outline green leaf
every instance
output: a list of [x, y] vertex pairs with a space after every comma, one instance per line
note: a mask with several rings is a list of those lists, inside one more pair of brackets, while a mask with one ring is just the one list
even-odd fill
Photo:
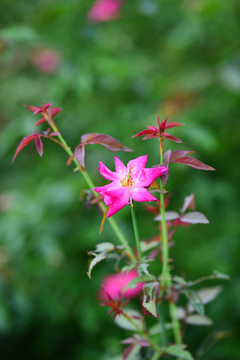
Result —
[[201, 299], [199, 295], [196, 291], [189, 290], [185, 290], [183, 293], [186, 295], [189, 301], [192, 306], [200, 315], [204, 315], [204, 307]]
[[91, 273], [94, 266], [98, 263], [106, 258], [106, 254], [103, 254], [101, 253], [97, 255], [91, 260], [87, 274], [90, 279], [91, 279]]
[[222, 286], [213, 286], [215, 287], [210, 287], [199, 290], [198, 293], [201, 299], [203, 304], [206, 304], [212, 301], [222, 292], [223, 288]]
[[152, 277], [147, 268], [148, 268], [150, 264], [146, 263], [143, 263], [139, 265], [137, 269], [139, 276], [143, 275], [142, 274], [142, 273], [146, 275], [151, 281], [152, 279]]
[[100, 253], [109, 251], [114, 249], [115, 248], [114, 244], [113, 244], [109, 242], [103, 242], [98, 244], [97, 244], [95, 252], [96, 252]]
[[167, 348], [166, 351], [168, 354], [172, 355], [181, 359], [188, 360], [193, 360], [193, 358], [191, 354], [187, 351], [183, 349], [184, 347], [184, 345], [174, 345]]
[[124, 287], [124, 291], [128, 290], [129, 288], [133, 289], [136, 288], [136, 287], [138, 284], [143, 282], [143, 280], [141, 278], [137, 277], [133, 279]]
[[215, 271], [213, 272], [216, 277], [216, 278], [226, 280], [230, 280], [230, 276], [219, 272], [217, 271]]
[[190, 325], [203, 326], [209, 326], [213, 324], [212, 320], [206, 316], [199, 315], [197, 314], [193, 314], [188, 316], [185, 322]]
[[145, 284], [143, 290], [144, 293], [143, 298], [143, 302], [142, 304], [144, 308], [148, 311], [155, 317], [157, 317], [156, 300], [156, 290], [159, 285], [157, 282], [153, 283]]
[[[124, 329], [127, 330], [135, 331], [136, 329], [136, 327], [122, 315], [120, 313], [114, 320], [115, 324]], [[125, 313], [131, 318], [134, 323], [140, 327], [142, 327], [142, 318], [141, 314], [137, 311], [132, 309], [124, 309], [124, 313]]]
[[173, 279], [173, 281], [180, 285], [185, 286], [189, 285], [188, 284], [187, 281], [183, 278], [179, 276], [174, 276]]

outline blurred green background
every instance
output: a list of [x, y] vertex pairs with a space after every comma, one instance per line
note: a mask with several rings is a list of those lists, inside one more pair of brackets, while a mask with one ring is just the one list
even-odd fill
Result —
[[[125, 163], [132, 157], [149, 153], [149, 166], [159, 163], [157, 142], [129, 138], [147, 125], [156, 125], [157, 114], [163, 119], [168, 114], [170, 121], [182, 122], [187, 125], [170, 132], [183, 139], [183, 144], [178, 145], [168, 142], [166, 146], [173, 149], [197, 150], [196, 158], [218, 169], [213, 173], [202, 172], [180, 165], [172, 165], [168, 188], [173, 194], [169, 209], [177, 211], [186, 195], [196, 193], [197, 208], [210, 219], [210, 226], [201, 225], [181, 230], [174, 235], [176, 244], [171, 254], [175, 259], [174, 272], [192, 279], [209, 274], [214, 270], [229, 274], [232, 280], [223, 284], [225, 289], [213, 303], [207, 305], [207, 314], [215, 321], [211, 328], [190, 327], [185, 337], [193, 354], [206, 335], [218, 331], [230, 331], [230, 335], [219, 341], [203, 358], [214, 360], [239, 359], [240, 284], [239, 273], [239, 227], [240, 59], [240, 2], [232, 0], [126, 0], [119, 18], [114, 21], [102, 23], [91, 23], [86, 19], [93, 2], [80, 0], [52, 0], [18, 1], [0, 0], [0, 146], [1, 168], [0, 191], [0, 354], [2, 359], [32, 359], [107, 360], [115, 358], [124, 348], [118, 341], [130, 335], [114, 325], [106, 309], [99, 306], [97, 295], [103, 276], [114, 271], [114, 264], [110, 262], [101, 263], [93, 271], [93, 280], [89, 280], [86, 274], [88, 263], [87, 251], [92, 250], [99, 241], [116, 241], [107, 225], [99, 240], [98, 231], [101, 219], [95, 207], [87, 211], [79, 196], [85, 185], [81, 176], [66, 167], [67, 156], [57, 145], [44, 140], [44, 154], [41, 160], [31, 143], [18, 157], [12, 166], [11, 161], [15, 150], [22, 137], [32, 133], [36, 118], [22, 104], [41, 106], [46, 101], [64, 109], [56, 118], [59, 127], [72, 148], [78, 144], [81, 135], [87, 132], [107, 133], [135, 150], [134, 154], [124, 153], [117, 154]], [[86, 164], [89, 172], [99, 187], [105, 183], [97, 171], [99, 160], [113, 169], [113, 154], [99, 145], [87, 148]], [[140, 232], [143, 239], [155, 235], [156, 227], [149, 214], [145, 217], [141, 205], [136, 208], [140, 219]], [[116, 218], [132, 242], [132, 232], [127, 208], [117, 214]]]

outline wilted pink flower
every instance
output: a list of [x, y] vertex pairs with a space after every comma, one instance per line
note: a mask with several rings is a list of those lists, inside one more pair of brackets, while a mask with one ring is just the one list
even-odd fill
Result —
[[95, 188], [94, 190], [104, 197], [105, 206], [109, 206], [107, 217], [109, 217], [113, 215], [126, 205], [131, 203], [131, 199], [132, 199], [138, 202], [153, 201], [158, 201], [155, 197], [148, 192], [147, 188], [162, 174], [167, 171], [166, 167], [162, 166], [151, 168], [145, 168], [148, 159], [148, 155], [144, 155], [132, 160], [128, 162], [127, 167], [115, 156], [115, 164], [116, 172], [110, 171], [101, 161], [99, 164], [99, 170], [102, 176], [108, 180], [113, 181], [110, 184], [100, 187]]
[[93, 22], [103, 22], [111, 20], [117, 18], [119, 14], [119, 12], [121, 5], [122, 0], [97, 0], [93, 6], [90, 10], [88, 14], [88, 19]]
[[141, 282], [136, 285], [136, 287], [131, 287], [127, 289], [125, 289], [130, 282], [134, 279], [138, 277], [138, 273], [136, 270], [132, 270], [128, 272], [123, 272], [107, 276], [103, 282], [102, 287], [102, 288], [99, 295], [100, 295], [101, 300], [108, 300], [110, 296], [113, 300], [125, 299], [129, 299], [137, 296], [141, 291], [144, 284], [144, 282]]
[[59, 66], [60, 62], [60, 58], [59, 54], [56, 50], [44, 48], [40, 48], [34, 50], [31, 55], [31, 61], [35, 68], [39, 70], [44, 73], [47, 73], [52, 74], [56, 72]]

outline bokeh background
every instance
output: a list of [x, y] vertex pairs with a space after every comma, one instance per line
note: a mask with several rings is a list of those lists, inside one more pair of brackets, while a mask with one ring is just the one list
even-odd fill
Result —
[[[178, 148], [196, 151], [196, 157], [217, 169], [214, 173], [201, 172], [181, 165], [173, 166], [167, 189], [172, 192], [170, 210], [177, 210], [187, 194], [196, 193], [197, 208], [210, 219], [210, 225], [201, 225], [179, 230], [175, 237], [176, 244], [171, 254], [175, 259], [174, 272], [192, 279], [211, 273], [215, 270], [229, 274], [232, 280], [224, 283], [224, 290], [215, 301], [207, 306], [207, 313], [215, 321], [211, 328], [190, 327], [185, 337], [193, 354], [205, 336], [219, 332], [228, 333], [202, 359], [214, 360], [239, 359], [240, 284], [239, 273], [239, 222], [240, 64], [240, 2], [232, 0], [126, 0], [118, 11], [118, 18], [107, 21], [89, 13], [94, 1], [72, 0], [52, 0], [18, 1], [0, 0], [0, 148], [1, 166], [0, 189], [0, 354], [2, 359], [15, 359], [104, 360], [117, 359], [123, 348], [119, 341], [129, 334], [114, 325], [105, 308], [100, 307], [97, 296], [101, 281], [107, 273], [114, 272], [114, 264], [110, 262], [101, 263], [93, 271], [93, 280], [89, 280], [86, 274], [88, 263], [87, 251], [92, 250], [99, 241], [116, 241], [106, 224], [100, 240], [98, 234], [101, 219], [96, 208], [86, 210], [80, 194], [85, 185], [81, 176], [66, 166], [67, 155], [53, 143], [44, 142], [44, 156], [40, 158], [31, 144], [25, 149], [11, 166], [12, 156], [21, 138], [31, 133], [36, 119], [22, 104], [40, 105], [48, 101], [64, 110], [56, 117], [59, 127], [73, 149], [78, 143], [81, 135], [87, 132], [97, 132], [110, 134], [135, 151], [134, 156], [150, 153], [149, 166], [158, 163], [157, 142], [130, 138], [148, 125], [156, 125], [157, 114], [187, 125], [171, 131], [184, 141]], [[112, 168], [114, 155], [101, 146], [90, 145], [87, 151], [86, 163], [89, 172], [99, 186], [105, 183], [97, 171], [98, 161], [102, 161]], [[142, 213], [142, 206], [138, 206], [141, 237], [146, 238], [155, 234], [156, 228], [150, 216]], [[132, 231], [129, 222], [128, 209], [124, 209], [115, 216], [132, 242]], [[126, 163], [133, 155], [122, 152], [119, 157]], [[177, 148], [169, 142], [166, 147]]]

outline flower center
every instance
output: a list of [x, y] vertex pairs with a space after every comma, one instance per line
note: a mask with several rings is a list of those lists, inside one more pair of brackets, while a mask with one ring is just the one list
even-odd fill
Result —
[[133, 169], [130, 169], [128, 175], [126, 176], [121, 180], [120, 181], [120, 185], [123, 187], [128, 187], [130, 188], [134, 186], [135, 185], [135, 181], [133, 179], [131, 175], [131, 170]]

